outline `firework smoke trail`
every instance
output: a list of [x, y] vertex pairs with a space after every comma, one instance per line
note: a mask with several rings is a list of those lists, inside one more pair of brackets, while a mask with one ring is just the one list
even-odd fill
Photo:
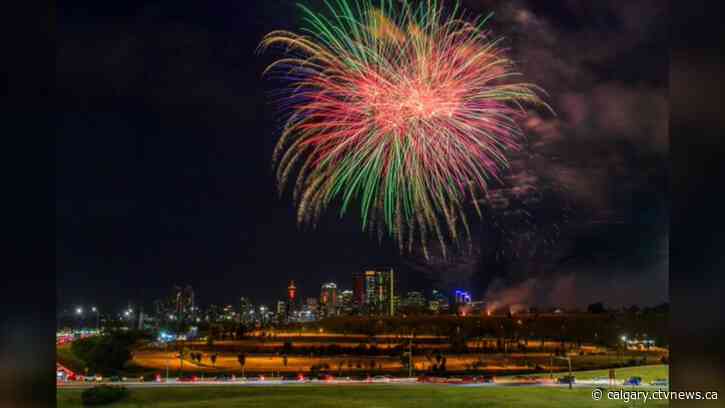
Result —
[[263, 39], [260, 47], [281, 46], [289, 55], [272, 63], [264, 73], [274, 72], [289, 82], [292, 95], [285, 103], [289, 116], [273, 156], [281, 193], [292, 178], [295, 183], [293, 195], [297, 205], [299, 223], [315, 225], [322, 212], [333, 202], [339, 203], [341, 217], [353, 202], [360, 205], [362, 230], [376, 231], [380, 240], [385, 232], [397, 241], [402, 251], [418, 241], [425, 250], [430, 237], [437, 239], [445, 255], [447, 244], [471, 240], [464, 204], [472, 203], [480, 216], [477, 200], [484, 196], [489, 182], [498, 179], [508, 165], [507, 153], [519, 149], [522, 133], [516, 121], [526, 115], [524, 105], [549, 107], [538, 96], [542, 91], [533, 84], [507, 82], [517, 74], [496, 40], [482, 29], [486, 19], [464, 20], [457, 7], [448, 13], [434, 0], [414, 5], [406, 1], [381, 0], [377, 8], [372, 1], [331, 0], [327, 3], [331, 18], [301, 6], [308, 26], [304, 35], [283, 31], [272, 32]]

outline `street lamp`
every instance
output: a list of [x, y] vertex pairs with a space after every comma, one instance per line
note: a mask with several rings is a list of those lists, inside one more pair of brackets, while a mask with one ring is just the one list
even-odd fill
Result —
[[166, 363], [166, 381], [167, 385], [169, 381], [169, 360], [170, 356], [168, 353], [168, 341], [164, 341], [165, 345]]
[[75, 313], [78, 317], [80, 320], [80, 328], [84, 327], [83, 326], [83, 308], [79, 306], [80, 307], [76, 307], [75, 312]]
[[415, 334], [415, 330], [414, 328], [411, 332], [411, 336], [409, 344], [409, 378], [412, 377], [413, 363], [413, 359], [412, 342]]
[[573, 384], [573, 377], [571, 361], [571, 357], [567, 356], [563, 357], [558, 356], [554, 358], [565, 360], [567, 360], [568, 364], [569, 372], [569, 377], [568, 381], [569, 385], [569, 389], [573, 388], [572, 382]]
[[98, 333], [100, 331], [99, 316], [99, 312], [97, 307], [93, 306], [91, 309], [92, 312], [95, 313], [96, 317], [96, 327]]

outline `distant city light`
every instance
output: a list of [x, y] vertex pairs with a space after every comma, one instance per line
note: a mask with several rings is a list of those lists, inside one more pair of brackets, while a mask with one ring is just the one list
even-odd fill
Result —
[[77, 307], [79, 308], [76, 308], [76, 314], [80, 314], [79, 315], [83, 313], [83, 309], [81, 307]]

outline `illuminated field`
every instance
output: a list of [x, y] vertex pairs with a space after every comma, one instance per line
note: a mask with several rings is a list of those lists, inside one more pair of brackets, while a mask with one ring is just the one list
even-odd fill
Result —
[[[330, 368], [325, 371], [357, 374], [372, 371], [394, 372], [403, 370], [403, 366], [399, 357], [383, 356], [374, 357], [370, 356], [339, 355], [335, 356], [289, 356], [285, 366], [283, 357], [278, 355], [248, 355], [245, 368], [247, 373], [258, 373], [281, 372], [292, 373], [309, 371], [313, 365], [327, 364]], [[463, 372], [471, 369], [472, 365], [479, 361], [483, 363], [478, 366], [479, 370], [498, 374], [534, 372], [538, 366], [548, 372], [551, 359], [549, 354], [541, 353], [511, 353], [506, 355], [500, 354], [486, 354], [446, 355], [448, 372]], [[134, 365], [150, 370], [166, 370], [167, 363], [172, 373], [182, 368], [176, 352], [152, 351], [139, 351], [134, 354], [133, 361]], [[220, 352], [214, 368], [206, 355], [200, 364], [185, 358], [182, 369], [187, 372], [207, 373], [222, 372], [241, 372], [236, 353]], [[622, 360], [617, 355], [599, 355], [572, 356], [572, 363], [575, 370], [582, 370], [609, 367]], [[415, 371], [419, 373], [430, 369], [431, 361], [422, 356], [414, 356]], [[553, 371], [564, 371], [565, 363], [555, 361]], [[649, 363], [657, 362], [656, 356], [649, 356]]]

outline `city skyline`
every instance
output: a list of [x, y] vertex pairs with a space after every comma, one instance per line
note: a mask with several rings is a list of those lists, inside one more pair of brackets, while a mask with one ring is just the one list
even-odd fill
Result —
[[[358, 313], [377, 315], [381, 313], [379, 309], [366, 309], [362, 312], [364, 305], [374, 302], [366, 289], [362, 294], [363, 303], [358, 303], [354, 288], [358, 277], [364, 278], [367, 272], [374, 273], [371, 269], [361, 272], [352, 274], [350, 285], [334, 282], [319, 282], [317, 296], [299, 292], [294, 279], [272, 300], [260, 300], [247, 293], [243, 293], [231, 302], [212, 297], [195, 302], [198, 293], [189, 285], [175, 285], [167, 289], [167, 296], [157, 299], [141, 301], [128, 300], [120, 302], [124, 307], [112, 306], [98, 307], [105, 302], [92, 301], [69, 303], [62, 306], [58, 311], [58, 315], [79, 316], [85, 313], [102, 313], [107, 316], [122, 316], [132, 311], [134, 306], [142, 312], [149, 302], [152, 306], [146, 314], [165, 315], [157, 311], [161, 305], [176, 314], [184, 314], [188, 308], [209, 313], [208, 309], [227, 308], [243, 311], [245, 306], [257, 308], [261, 306], [276, 310], [281, 302], [285, 304], [285, 313], [289, 313], [291, 305], [296, 309], [308, 307], [311, 300], [315, 302], [315, 308], [324, 309], [326, 305], [330, 305], [340, 313], [342, 304], [342, 297], [346, 292], [350, 297], [349, 302]], [[668, 301], [647, 304], [635, 303], [619, 305], [606, 303], [602, 299], [593, 301], [586, 305], [572, 306], [565, 303], [539, 304], [518, 303], [518, 299], [512, 298], [504, 293], [497, 297], [492, 297], [490, 292], [485, 293], [488, 297], [472, 295], [470, 291], [463, 288], [448, 292], [437, 289], [408, 288], [404, 290], [396, 289], [392, 292], [396, 309], [411, 295], [424, 301], [426, 310], [432, 311], [433, 307], [430, 302], [443, 303], [449, 305], [479, 303], [487, 303], [493, 308], [553, 309], [584, 310], [593, 304], [600, 303], [604, 306], [616, 309], [633, 307], [650, 308], [668, 304]], [[317, 318], [330, 317], [329, 313], [321, 312]], [[325, 300], [328, 297], [335, 300]]]

